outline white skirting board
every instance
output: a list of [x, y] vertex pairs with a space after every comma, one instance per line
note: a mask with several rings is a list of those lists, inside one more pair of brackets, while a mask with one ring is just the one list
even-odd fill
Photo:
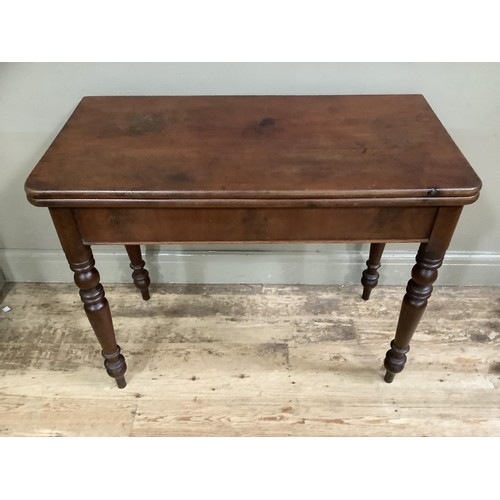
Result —
[[[362, 272], [365, 268], [368, 250], [367, 245], [364, 250], [338, 251], [250, 251], [246, 250], [218, 251], [197, 250], [189, 251], [147, 249], [145, 253], [146, 266], [154, 283], [181, 283], [318, 284], [352, 285], [359, 284]], [[73, 282], [73, 275], [69, 268], [63, 252], [59, 250], [33, 250], [5, 249], [0, 251], [0, 266], [7, 282]], [[437, 284], [451, 286], [498, 286], [500, 274], [500, 253], [459, 252], [449, 251], [440, 270]], [[125, 251], [94, 247], [94, 257], [103, 283], [131, 283], [131, 271], [128, 266], [129, 262]], [[379, 284], [384, 285], [405, 285], [415, 262], [415, 251], [386, 251], [383, 256]]]

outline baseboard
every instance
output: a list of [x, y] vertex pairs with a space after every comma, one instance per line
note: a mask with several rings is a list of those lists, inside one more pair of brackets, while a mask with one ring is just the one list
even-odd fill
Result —
[[[358, 284], [367, 257], [365, 251], [249, 251], [245, 250], [227, 251], [209, 251], [203, 250], [187, 251], [147, 250], [147, 266], [153, 282], [160, 283], [257, 283], [280, 284]], [[8, 282], [73, 282], [73, 277], [62, 251], [52, 250], [19, 250], [5, 249], [0, 251], [0, 266]], [[439, 273], [439, 284], [453, 286], [497, 286], [500, 273], [500, 253], [449, 252]], [[96, 248], [94, 254], [103, 283], [127, 283], [131, 281], [128, 257], [125, 252]], [[413, 252], [387, 252], [383, 256], [380, 285], [404, 285], [408, 280], [415, 256]]]
[[2, 270], [1, 265], [0, 266], [0, 290], [1, 290], [6, 282], [6, 280]]

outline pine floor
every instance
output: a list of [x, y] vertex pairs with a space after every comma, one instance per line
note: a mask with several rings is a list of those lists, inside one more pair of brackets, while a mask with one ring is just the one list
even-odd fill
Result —
[[437, 287], [414, 339], [405, 371], [391, 384], [384, 383], [382, 361], [394, 332], [404, 287], [378, 287], [369, 302], [362, 302], [359, 287], [317, 286], [203, 285], [152, 285], [152, 299], [145, 303], [132, 285], [107, 285], [106, 292], [112, 309], [118, 341], [128, 362], [127, 388], [119, 391], [104, 371], [98, 345], [85, 316], [75, 286], [67, 284], [5, 284], [0, 306], [10, 305], [12, 311], [0, 313], [0, 436], [500, 436], [500, 288], [455, 288]]

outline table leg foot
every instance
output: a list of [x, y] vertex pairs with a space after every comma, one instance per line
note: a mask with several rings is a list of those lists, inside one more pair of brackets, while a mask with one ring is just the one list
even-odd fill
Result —
[[407, 359], [406, 355], [410, 349], [409, 345], [403, 348], [396, 347], [395, 340], [393, 340], [390, 345], [390, 350], [386, 354], [384, 362], [384, 366], [387, 371], [384, 379], [387, 383], [391, 383], [394, 379], [395, 375], [403, 370]]
[[126, 383], [124, 375], [127, 368], [126, 363], [124, 357], [121, 353], [120, 347], [117, 344], [116, 349], [113, 353], [109, 354], [102, 351], [102, 355], [104, 358], [104, 364], [107, 372], [110, 377], [115, 378], [118, 388], [126, 388]]
[[127, 384], [124, 376], [120, 376], [122, 377], [115, 378], [116, 382], [118, 388], [121, 389], [125, 388]]
[[125, 245], [128, 254], [131, 262], [130, 267], [133, 271], [132, 276], [135, 286], [140, 290], [143, 300], [148, 301], [150, 298], [149, 288], [150, 280], [148, 271], [144, 268], [145, 262], [142, 258], [140, 245]]
[[363, 285], [362, 299], [366, 301], [369, 299], [371, 292], [378, 284], [379, 276], [378, 270], [380, 267], [381, 258], [385, 247], [385, 243], [371, 243], [370, 248], [369, 258], [366, 262], [367, 268], [362, 274], [361, 284]]

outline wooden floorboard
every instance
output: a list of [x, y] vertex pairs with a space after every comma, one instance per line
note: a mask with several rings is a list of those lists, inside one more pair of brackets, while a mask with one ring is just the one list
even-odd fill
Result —
[[0, 436], [499, 436], [500, 428], [500, 288], [436, 288], [412, 345], [406, 370], [391, 384], [384, 384], [382, 360], [392, 338], [404, 289], [400, 287], [378, 287], [368, 302], [360, 300], [360, 287], [316, 286], [200, 285], [161, 285], [152, 287], [152, 299], [144, 303], [132, 285], [114, 285], [106, 287], [118, 338], [128, 363], [127, 388], [119, 391], [103, 369], [99, 346], [88, 324], [75, 287], [67, 284], [7, 284], [2, 291], [2, 305], [11, 307], [10, 312], [0, 312]]

